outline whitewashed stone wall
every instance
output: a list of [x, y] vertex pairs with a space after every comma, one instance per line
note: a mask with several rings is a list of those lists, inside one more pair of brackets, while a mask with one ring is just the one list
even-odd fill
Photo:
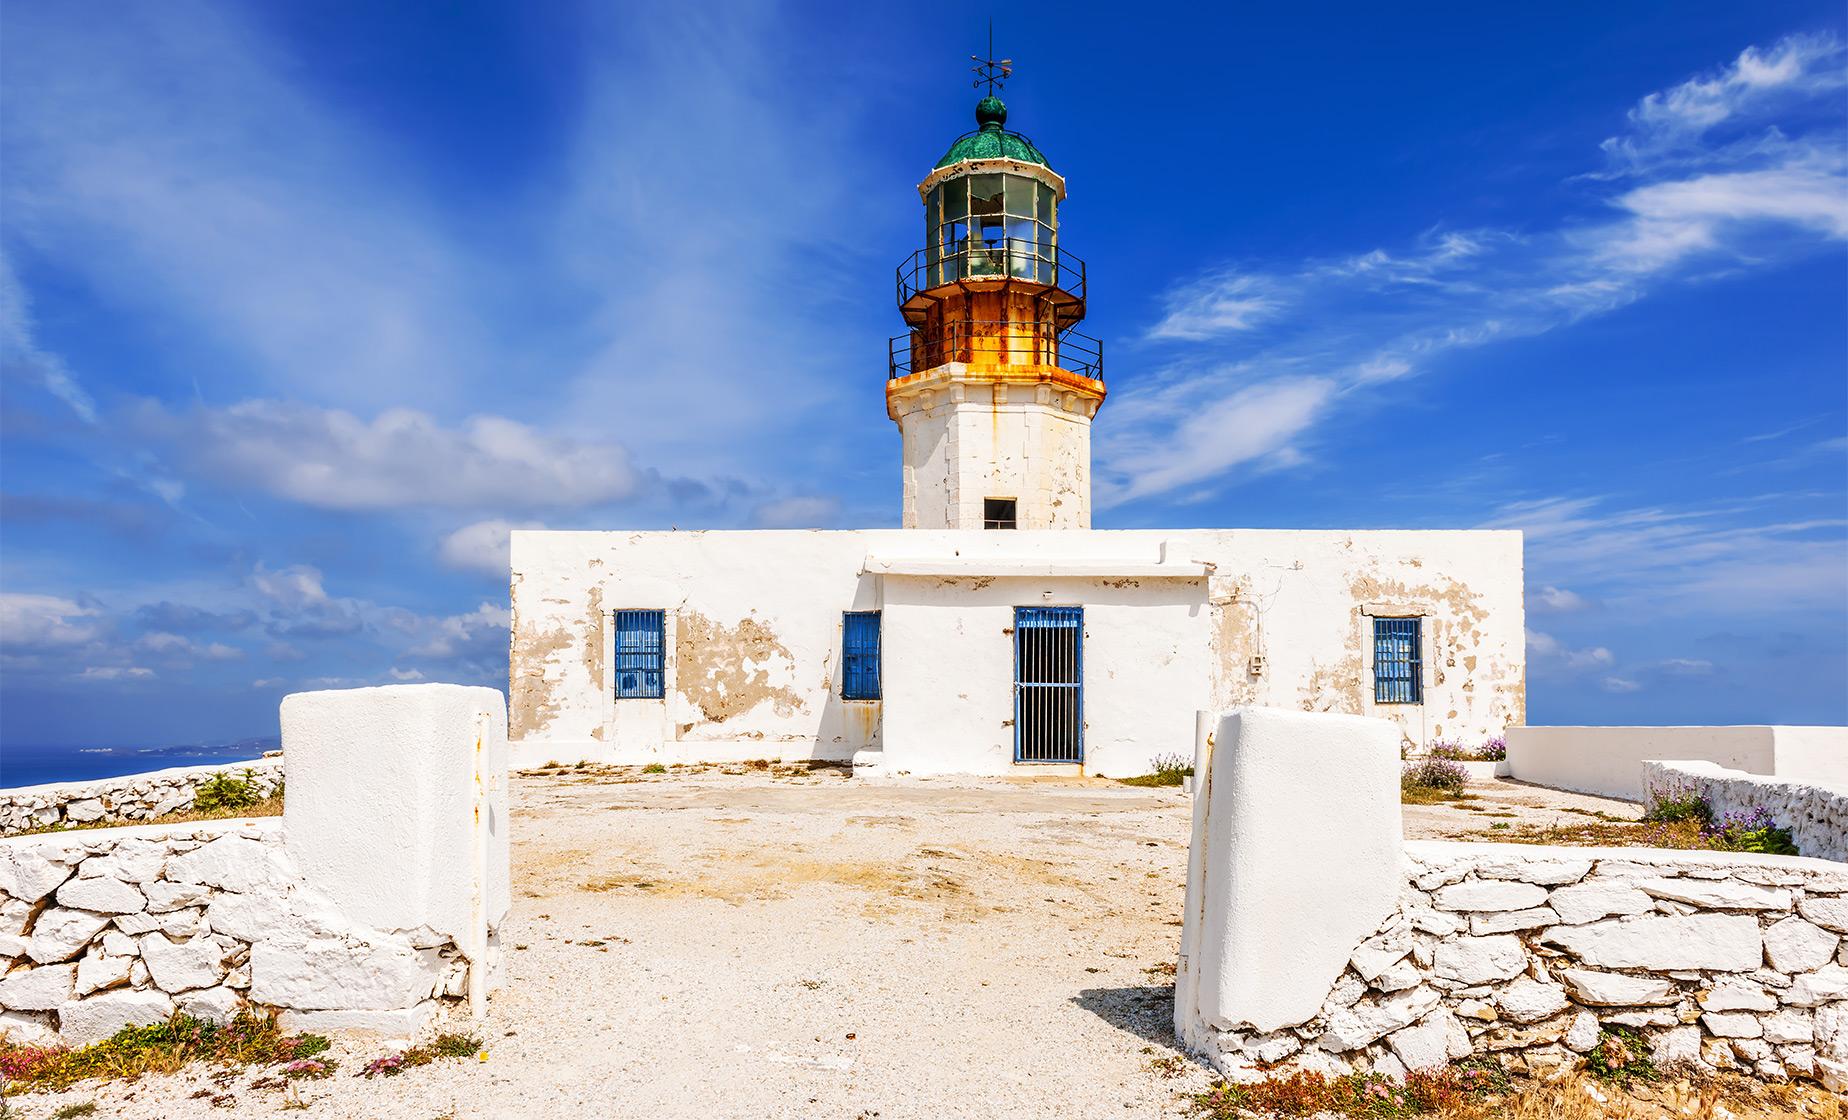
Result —
[[1697, 761], [1644, 761], [1644, 790], [1672, 788], [1677, 785], [1698, 787], [1705, 795], [1715, 819], [1764, 807], [1780, 827], [1789, 829], [1800, 854], [1838, 861], [1848, 861], [1848, 787], [1836, 788], [1727, 769], [1711, 762]]
[[509, 908], [505, 712], [502, 695], [491, 689], [429, 684], [301, 694], [284, 699], [281, 720], [291, 793], [282, 818], [64, 831], [0, 839], [0, 1031], [15, 1039], [59, 1037], [71, 1045], [96, 1041], [127, 1025], [161, 1021], [175, 1011], [221, 1020], [245, 1005], [278, 1010], [287, 1029], [361, 1029], [401, 1037], [416, 1034], [451, 1001], [465, 997], [476, 1016], [500, 973], [498, 932]]
[[198, 788], [218, 774], [249, 781], [259, 796], [269, 796], [282, 782], [282, 760], [277, 756], [244, 762], [175, 768], [113, 778], [0, 789], [0, 835], [54, 825], [115, 821], [128, 823], [143, 821], [191, 808]]
[[[1819, 859], [1732, 853], [1402, 841], [1397, 812], [1384, 819], [1367, 808], [1390, 791], [1392, 737], [1384, 726], [1368, 734], [1362, 719], [1244, 710], [1226, 715], [1199, 757], [1194, 839], [1176, 990], [1176, 1035], [1233, 1079], [1283, 1070], [1402, 1072], [1474, 1055], [1492, 1055], [1511, 1068], [1543, 1073], [1593, 1048], [1603, 1027], [1633, 1027], [1648, 1042], [1656, 1062], [1738, 1070], [1766, 1078], [1812, 1078], [1839, 1092], [1848, 1089], [1848, 865]], [[1338, 848], [1304, 840], [1305, 829], [1277, 826], [1292, 818], [1340, 820]], [[1356, 866], [1375, 868], [1368, 890], [1349, 886]], [[1287, 933], [1270, 941], [1236, 932], [1261, 930], [1268, 920]], [[1238, 820], [1245, 806], [1271, 816], [1269, 828]]]
[[1406, 881], [1397, 911], [1354, 950], [1315, 1016], [1264, 1033], [1235, 1025], [1213, 1031], [1214, 1062], [1230, 1075], [1278, 1062], [1327, 1071], [1367, 1070], [1396, 1074], [1477, 1054], [1494, 1055], [1513, 1068], [1543, 1073], [1592, 1048], [1603, 1026], [1632, 1026], [1648, 1041], [1657, 1064], [1687, 1063], [1774, 1078], [1813, 1078], [1836, 1090], [1848, 1089], [1848, 914], [1848, 873], [1823, 861], [1637, 849], [1583, 849], [1415, 842], [1406, 844]]
[[464, 994], [469, 967], [450, 938], [428, 930], [386, 931], [356, 926], [302, 876], [281, 841], [281, 821], [267, 820], [87, 831], [23, 838], [0, 846], [0, 1026], [16, 1039], [59, 1037], [75, 1046], [105, 1038], [127, 1024], [162, 1021], [175, 1011], [222, 1021], [246, 1005], [277, 1009], [294, 1028], [362, 1026], [391, 1033], [411, 1033], [437, 1011], [437, 999]]

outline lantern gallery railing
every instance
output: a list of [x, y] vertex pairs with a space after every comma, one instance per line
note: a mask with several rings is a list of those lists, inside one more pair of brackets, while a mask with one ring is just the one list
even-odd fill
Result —
[[1067, 294], [1080, 306], [1085, 298], [1085, 266], [1083, 260], [1055, 246], [1029, 238], [1004, 237], [984, 240], [971, 238], [948, 246], [929, 246], [913, 253], [897, 270], [897, 296], [901, 306], [934, 289], [971, 281], [1014, 280], [1047, 286]]
[[1051, 365], [1099, 381], [1103, 376], [1102, 342], [1072, 330], [1059, 334], [1048, 324], [969, 321], [951, 321], [940, 331], [912, 331], [889, 340], [889, 378], [897, 378], [953, 362], [1004, 365]]

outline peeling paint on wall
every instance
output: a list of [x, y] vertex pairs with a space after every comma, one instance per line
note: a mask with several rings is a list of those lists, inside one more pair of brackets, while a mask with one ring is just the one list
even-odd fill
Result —
[[730, 629], [692, 610], [680, 612], [677, 622], [678, 690], [686, 702], [699, 710], [709, 722], [718, 723], [746, 713], [766, 702], [774, 703], [778, 716], [788, 716], [803, 709], [802, 696], [786, 685], [773, 685], [770, 667], [780, 658], [786, 675], [793, 680], [795, 664], [790, 652], [764, 624], [749, 616]]
[[548, 662], [578, 639], [562, 624], [555, 629], [534, 631], [520, 626], [512, 632], [512, 663], [514, 670], [511, 676], [510, 738], [517, 739], [542, 735], [559, 711], [560, 703], [556, 695], [557, 681], [548, 670]]

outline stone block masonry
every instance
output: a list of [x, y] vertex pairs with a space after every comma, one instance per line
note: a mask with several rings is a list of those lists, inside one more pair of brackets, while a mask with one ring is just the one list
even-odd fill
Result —
[[268, 797], [283, 782], [281, 758], [267, 757], [250, 761], [168, 769], [141, 774], [79, 782], [56, 783], [0, 790], [0, 835], [57, 825], [114, 822], [133, 824], [191, 808], [198, 788], [219, 774], [249, 781], [258, 796]]
[[385, 1032], [409, 1034], [436, 1012], [438, 998], [464, 994], [469, 966], [452, 939], [426, 930], [386, 931], [354, 925], [298, 871], [283, 844], [280, 821], [266, 820], [99, 830], [16, 839], [0, 846], [0, 1027], [16, 1040], [57, 1036], [75, 1046], [105, 1038], [125, 1025], [163, 1020], [175, 1011], [222, 1021], [246, 1004], [276, 1009], [300, 1027], [325, 1022], [332, 1011]]
[[279, 1011], [286, 1029], [363, 1029], [398, 1037], [412, 1036], [465, 997], [476, 1015], [499, 970], [498, 934], [509, 900], [505, 799], [505, 707], [494, 689], [418, 685], [294, 695], [285, 701], [282, 723], [291, 783], [315, 796], [289, 799], [284, 817], [69, 831], [0, 839], [0, 1031], [16, 1041], [59, 1039], [74, 1046], [107, 1037], [125, 1025], [160, 1022], [176, 1011], [222, 1021], [246, 1006]]
[[[1768, 1079], [1809, 1078], [1839, 1092], [1848, 1088], [1848, 866], [1821, 859], [1631, 848], [1601, 849], [1407, 841], [1387, 875], [1397, 898], [1389, 913], [1350, 945], [1344, 959], [1293, 981], [1325, 992], [1314, 1011], [1279, 1017], [1261, 1002], [1203, 999], [1199, 978], [1265, 966], [1252, 954], [1213, 962], [1214, 942], [1192, 931], [1213, 928], [1212, 908], [1263, 905], [1262, 897], [1215, 894], [1209, 886], [1191, 894], [1182, 939], [1201, 955], [1177, 969], [1176, 1033], [1231, 1078], [1251, 1078], [1282, 1070], [1405, 1072], [1475, 1055], [1494, 1057], [1512, 1069], [1541, 1073], [1578, 1059], [1611, 1027], [1637, 1030], [1658, 1064], [1734, 1070]], [[1250, 713], [1224, 719], [1205, 767], [1206, 787], [1234, 780], [1250, 795], [1282, 801], [1311, 787], [1325, 790], [1374, 778], [1342, 753], [1355, 737], [1351, 726], [1294, 723], [1296, 766], [1237, 775], [1247, 764], [1237, 742]], [[1356, 860], [1370, 862], [1397, 841], [1372, 828], [1344, 833], [1357, 849], [1318, 869], [1290, 831], [1232, 834], [1237, 850], [1208, 851], [1197, 808], [1194, 858], [1212, 875], [1225, 866], [1291, 859], [1296, 873], [1316, 882]], [[1364, 901], [1325, 901], [1327, 907], [1377, 912], [1370, 893]]]

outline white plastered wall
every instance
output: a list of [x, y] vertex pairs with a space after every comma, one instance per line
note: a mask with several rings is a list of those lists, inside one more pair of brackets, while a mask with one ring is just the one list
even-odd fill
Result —
[[1515, 727], [1508, 732], [1508, 760], [1512, 778], [1541, 785], [1631, 800], [1644, 798], [1643, 763], [1652, 760], [1701, 760], [1734, 770], [1820, 784], [1848, 785], [1848, 728], [1741, 725], [1634, 727], [1565, 726]]
[[[984, 498], [1015, 498], [1020, 529], [1087, 529], [1090, 525], [1090, 428], [1095, 402], [1082, 394], [1050, 384], [1020, 384], [955, 381], [898, 400], [903, 461], [903, 524], [910, 529], [983, 528]], [[947, 376], [960, 376], [960, 365], [943, 366]]]
[[[1012, 759], [1012, 606], [1085, 606], [1086, 759], [1090, 773], [1140, 774], [1153, 754], [1189, 753], [1193, 710], [1253, 705], [1391, 718], [1414, 743], [1441, 736], [1474, 742], [1525, 718], [1520, 534], [1508, 532], [1343, 532], [1248, 530], [1014, 532], [866, 530], [607, 533], [517, 531], [513, 537], [513, 636], [510, 715], [517, 765], [588, 758], [635, 762], [778, 758], [850, 758], [857, 749], [885, 747], [888, 769], [998, 772]], [[669, 695], [662, 701], [614, 700], [610, 672], [610, 613], [621, 606], [669, 611]], [[1379, 613], [1424, 617], [1424, 703], [1376, 706], [1371, 682], [1372, 618]], [[840, 700], [840, 615], [847, 610], [883, 610], [884, 704]], [[936, 575], [867, 573], [868, 555], [939, 557], [962, 567]], [[1198, 578], [1128, 574], [1164, 554], [1202, 570]]]

